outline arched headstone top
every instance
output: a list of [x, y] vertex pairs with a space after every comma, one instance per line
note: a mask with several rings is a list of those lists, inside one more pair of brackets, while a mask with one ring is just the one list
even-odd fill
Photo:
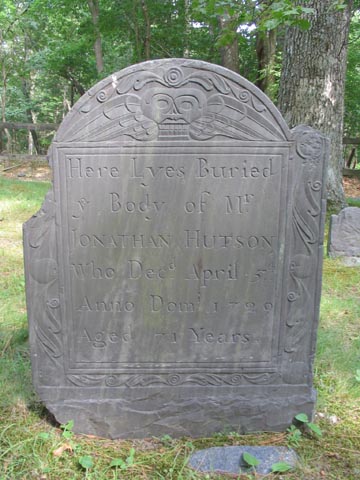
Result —
[[255, 86], [239, 75], [222, 67], [196, 60], [172, 59], [149, 61], [127, 68], [108, 77], [89, 90], [76, 104], [61, 126], [55, 140], [59, 142], [100, 142], [120, 144], [129, 142], [188, 141], [204, 142], [221, 137], [230, 141], [265, 142], [287, 141], [291, 139], [291, 134], [280, 113], [266, 95]]

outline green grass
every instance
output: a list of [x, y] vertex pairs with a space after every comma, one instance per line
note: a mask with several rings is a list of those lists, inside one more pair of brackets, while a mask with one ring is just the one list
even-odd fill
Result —
[[49, 184], [16, 181], [0, 178], [0, 326], [0, 409], [10, 405], [15, 405], [19, 402], [24, 404], [34, 397], [31, 381], [30, 365], [27, 340], [28, 334], [25, 301], [22, 244], [22, 224], [34, 214], [40, 207], [43, 198], [50, 186]]
[[360, 207], [360, 199], [350, 198], [351, 199], [347, 199], [347, 202], [348, 206], [355, 207]]
[[[186, 467], [187, 458], [194, 449], [225, 445], [288, 445], [292, 438], [289, 433], [267, 433], [255, 435], [219, 434], [210, 438], [192, 439], [186, 438], [174, 440], [169, 437], [134, 441], [110, 441], [73, 434], [70, 429], [64, 431], [55, 425], [33, 391], [29, 358], [22, 253], [22, 223], [39, 209], [50, 184], [9, 180], [0, 178], [0, 438], [0, 480], [35, 479], [49, 480], [66, 479], [140, 479], [193, 480], [202, 478], [221, 479], [222, 475], [199, 476]], [[317, 415], [315, 420], [322, 430], [322, 438], [307, 433], [301, 436], [295, 448], [300, 458], [300, 465], [296, 471], [266, 478], [298, 479], [354, 480], [360, 477], [360, 268], [342, 266], [340, 261], [324, 258], [323, 290], [314, 383], [318, 391]], [[88, 460], [85, 456], [91, 456], [90, 468], [84, 469], [79, 463]]]

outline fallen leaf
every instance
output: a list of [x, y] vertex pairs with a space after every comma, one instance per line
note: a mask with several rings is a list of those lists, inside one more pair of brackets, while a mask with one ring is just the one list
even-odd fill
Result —
[[330, 452], [326, 454], [327, 457], [332, 458], [340, 459], [341, 458], [339, 454], [335, 452]]
[[53, 451], [53, 456], [57, 457], [61, 457], [64, 452], [67, 451], [71, 452], [73, 451], [72, 447], [69, 443], [65, 443], [60, 446], [60, 447]]

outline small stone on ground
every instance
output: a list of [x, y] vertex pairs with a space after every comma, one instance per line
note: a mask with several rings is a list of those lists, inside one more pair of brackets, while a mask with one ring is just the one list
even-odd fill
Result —
[[[217, 473], [231, 476], [243, 473], [248, 473], [255, 470], [257, 473], [266, 475], [272, 471], [272, 465], [282, 461], [295, 468], [298, 459], [294, 450], [285, 447], [278, 447], [268, 446], [264, 447], [244, 446], [228, 446], [226, 447], [213, 447], [195, 452], [189, 459], [188, 466], [196, 471], [206, 473]], [[256, 458], [260, 463], [254, 469], [248, 466], [243, 459], [243, 455], [245, 452]]]

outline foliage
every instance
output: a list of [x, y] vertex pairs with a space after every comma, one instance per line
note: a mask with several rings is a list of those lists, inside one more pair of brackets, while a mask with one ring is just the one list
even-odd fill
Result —
[[[198, 58], [215, 63], [221, 63], [220, 50], [235, 40], [239, 47], [239, 69], [241, 74], [252, 81], [269, 74], [273, 80], [268, 93], [275, 99], [281, 61], [281, 49], [284, 25], [291, 25], [306, 28], [314, 10], [304, 3], [291, 0], [272, 1], [268, 0], [122, 0], [99, 0], [99, 32], [101, 39], [104, 68], [102, 72], [97, 71], [94, 49], [95, 33], [88, 3], [80, 0], [3, 0], [0, 12], [0, 56], [2, 67], [2, 79], [0, 83], [2, 118], [9, 121], [47, 123], [60, 123], [64, 116], [80, 95], [100, 79], [133, 63], [139, 62], [147, 58], [180, 57]], [[353, 19], [349, 48], [349, 60], [346, 99], [346, 132], [352, 135], [359, 134], [360, 116], [356, 94], [359, 89], [359, 13]], [[278, 30], [277, 48], [268, 68], [259, 72], [256, 48], [256, 38], [270, 30]], [[26, 132], [13, 135], [13, 145], [6, 147], [24, 151], [27, 147], [28, 139]], [[41, 135], [41, 147], [44, 151], [49, 145], [49, 139]], [[343, 8], [343, 1], [336, 0], [333, 8]], [[222, 18], [227, 19], [222, 27], [218, 20]], [[1, 139], [5, 148], [6, 138], [3, 133]], [[149, 38], [145, 35], [149, 27]]]
[[262, 13], [259, 27], [263, 30], [271, 30], [283, 25], [289, 26], [294, 25], [302, 29], [307, 29], [310, 25], [310, 19], [305, 17], [315, 14], [314, 9], [299, 4], [299, 2], [294, 2], [291, 0], [281, 0], [283, 1], [267, 2], [260, 2], [259, 9]]
[[59, 427], [63, 430], [62, 437], [68, 440], [72, 438], [73, 436], [73, 432], [72, 430], [74, 426], [74, 422], [75, 421], [71, 420], [64, 424]]
[[245, 462], [249, 467], [253, 467], [253, 468], [259, 465], [260, 464], [260, 460], [255, 457], [247, 452], [244, 452], [242, 456]]
[[312, 432], [316, 434], [318, 436], [322, 436], [322, 433], [320, 428], [314, 423], [309, 420], [307, 414], [303, 413], [302, 413], [295, 415], [295, 419]]
[[298, 447], [300, 443], [300, 441], [302, 434], [300, 430], [294, 425], [292, 425], [287, 429], [288, 435], [288, 442], [289, 446], [296, 447]]
[[287, 472], [293, 468], [293, 467], [285, 462], [278, 462], [274, 464], [273, 464], [271, 468], [271, 471], [274, 473], [283, 473]]
[[91, 469], [94, 465], [94, 461], [92, 456], [90, 455], [84, 455], [79, 458], [79, 463], [83, 469], [84, 468], [86, 470]]
[[134, 459], [135, 453], [135, 449], [131, 447], [129, 454], [125, 460], [121, 459], [122, 458], [117, 458], [111, 461], [110, 466], [111, 467], [119, 468], [122, 470], [126, 470], [132, 467], [135, 463]]
[[346, 78], [345, 97], [345, 106], [344, 129], [346, 135], [350, 137], [360, 137], [360, 105], [359, 101], [360, 81], [360, 13], [358, 10], [354, 15], [351, 23], [348, 50], [347, 74]]

